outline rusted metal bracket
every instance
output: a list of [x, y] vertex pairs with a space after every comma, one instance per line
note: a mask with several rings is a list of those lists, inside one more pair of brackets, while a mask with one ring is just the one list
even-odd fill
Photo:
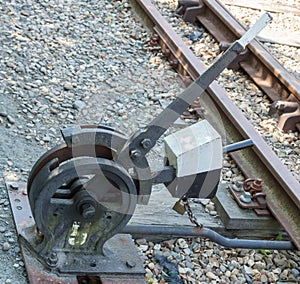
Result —
[[280, 100], [273, 102], [270, 108], [269, 114], [278, 116], [278, 127], [284, 131], [293, 130], [295, 130], [300, 131], [300, 104], [298, 100], [292, 95], [290, 95], [290, 96], [286, 101]]
[[186, 11], [187, 9], [191, 9], [195, 8], [200, 7], [199, 0], [179, 0], [177, 8], [175, 12], [178, 15], [183, 15]]
[[197, 21], [197, 16], [201, 15], [204, 12], [205, 6], [201, 0], [179, 0], [178, 2], [178, 6], [175, 12], [176, 14], [181, 15], [182, 15], [184, 21], [189, 22], [193, 24]]
[[[237, 58], [226, 68], [231, 69], [234, 71], [236, 71], [241, 67], [240, 64], [241, 62], [247, 60], [247, 59], [249, 55], [250, 54], [248, 49], [247, 48], [242, 52], [241, 52]], [[220, 45], [219, 44], [221, 50], [224, 51], [229, 47], [231, 43], [225, 42], [221, 42]]]
[[242, 183], [233, 186], [229, 186], [229, 190], [232, 195], [237, 203], [241, 208], [248, 209], [253, 209], [255, 213], [259, 216], [267, 216], [271, 215], [270, 211], [267, 208], [266, 195], [263, 191], [262, 182], [260, 179], [249, 178]]

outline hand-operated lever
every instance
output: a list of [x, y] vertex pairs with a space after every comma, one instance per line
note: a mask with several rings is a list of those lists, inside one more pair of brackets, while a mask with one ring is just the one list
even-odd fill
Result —
[[119, 160], [124, 163], [123, 159], [129, 154], [134, 164], [137, 164], [137, 158], [144, 156], [148, 153], [162, 134], [167, 130], [195, 99], [202, 95], [205, 90], [226, 67], [244, 50], [247, 45], [272, 19], [271, 15], [265, 12], [261, 17], [241, 38], [232, 43], [230, 47], [200, 76], [187, 88], [164, 110], [144, 129], [136, 132], [134, 134], [126, 143], [119, 155]]

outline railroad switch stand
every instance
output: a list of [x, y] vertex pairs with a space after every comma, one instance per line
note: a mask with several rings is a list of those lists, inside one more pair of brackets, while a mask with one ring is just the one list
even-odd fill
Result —
[[203, 120], [165, 138], [166, 161], [161, 170], [155, 173], [151, 172], [146, 154], [153, 148], [157, 141], [194, 100], [198, 98], [220, 73], [244, 50], [246, 46], [271, 19], [270, 14], [264, 14], [256, 24], [245, 33], [243, 37], [235, 42], [192, 84], [181, 94], [146, 127], [129, 137], [111, 128], [104, 126], [78, 126], [62, 130], [64, 144], [55, 147], [43, 155], [33, 167], [28, 180], [27, 187], [17, 191], [9, 191], [11, 203], [28, 273], [31, 283], [143, 283], [143, 267], [129, 235], [119, 234], [129, 221], [134, 212], [136, 204], [147, 204], [151, 193], [152, 185], [159, 183], [165, 184], [173, 196], [186, 199], [191, 197], [198, 198], [210, 198], [214, 196], [220, 177], [223, 150], [220, 136], [207, 121]]

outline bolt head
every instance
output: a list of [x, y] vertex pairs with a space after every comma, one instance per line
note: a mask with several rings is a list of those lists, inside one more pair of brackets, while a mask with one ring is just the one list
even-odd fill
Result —
[[140, 150], [132, 150], [130, 154], [131, 158], [133, 159], [137, 159], [141, 158], [142, 155]]
[[178, 60], [174, 59], [175, 60], [171, 60], [169, 63], [171, 67], [176, 68], [178, 65]]
[[17, 182], [14, 182], [10, 183], [10, 188], [14, 190], [18, 190], [19, 188], [19, 184]]
[[252, 199], [251, 201], [251, 196], [250, 192], [245, 192], [240, 196], [240, 200], [245, 203], [251, 203]]
[[55, 267], [57, 265], [58, 259], [57, 254], [54, 252], [53, 251], [47, 259], [47, 264], [51, 267]]
[[142, 140], [141, 143], [142, 147], [145, 149], [149, 149], [150, 148], [152, 143], [150, 139], [148, 138], [146, 138]]
[[128, 260], [126, 262], [127, 267], [129, 268], [133, 268], [137, 265], [136, 264], [134, 261]]
[[96, 210], [96, 208], [91, 204], [83, 204], [81, 207], [81, 213], [82, 217], [88, 219], [86, 218], [90, 218], [94, 216], [95, 216]]

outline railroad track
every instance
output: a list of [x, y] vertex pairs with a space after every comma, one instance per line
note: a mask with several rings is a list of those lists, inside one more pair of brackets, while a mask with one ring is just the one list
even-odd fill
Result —
[[[221, 115], [222, 123], [226, 131], [226, 138], [229, 143], [250, 139], [254, 145], [250, 148], [230, 154], [246, 177], [261, 177], [263, 181], [268, 207], [272, 213], [286, 231], [299, 250], [300, 248], [300, 221], [298, 217], [300, 208], [300, 198], [299, 183], [283, 164], [241, 112], [228, 97], [225, 92], [215, 81], [207, 90], [205, 96], [201, 97], [200, 104], [207, 112], [206, 118], [222, 133], [223, 129], [219, 128], [220, 123], [213, 114], [212, 100]], [[162, 51], [171, 62], [176, 62], [176, 70], [184, 76], [189, 76], [193, 81], [207, 69], [182, 41], [149, 0], [139, 0], [131, 2], [136, 11], [143, 19], [154, 33], [158, 35], [155, 39], [161, 47]], [[254, 40], [249, 49], [249, 58], [239, 63], [253, 79], [269, 95], [272, 100], [285, 99], [292, 93], [298, 100], [300, 87], [298, 81], [288, 74], [284, 68], [266, 52], [258, 41]], [[245, 31], [217, 1], [202, 1], [205, 13], [201, 13], [198, 20], [214, 34], [219, 41], [230, 43]], [[187, 12], [191, 10], [182, 4], [179, 11], [187, 17]], [[270, 87], [266, 88], [260, 77], [266, 78]], [[196, 18], [191, 19], [189, 15], [190, 20], [195, 22]], [[258, 77], [257, 72], [264, 75]], [[199, 10], [198, 3], [197, 1], [196, 9]], [[252, 69], [254, 65], [257, 69]]]
[[[266, 50], [262, 44], [257, 41], [253, 41], [248, 47], [246, 51], [232, 64], [232, 68], [239, 68], [243, 69], [263, 92], [268, 95], [271, 101], [275, 102], [273, 106], [273, 112], [280, 111], [279, 122], [279, 127], [285, 131], [292, 130], [300, 130], [299, 102], [300, 100], [300, 84], [298, 80], [283, 68], [281, 64]], [[220, 44], [225, 49], [228, 44], [234, 41], [238, 38], [245, 32], [245, 28], [236, 20], [233, 17], [220, 2], [214, 0], [210, 1], [204, 0], [205, 1], [181, 0], [179, 4], [177, 11], [182, 16], [184, 20], [195, 24], [199, 23], [209, 31]], [[294, 106], [293, 110], [287, 107], [292, 105]]]

